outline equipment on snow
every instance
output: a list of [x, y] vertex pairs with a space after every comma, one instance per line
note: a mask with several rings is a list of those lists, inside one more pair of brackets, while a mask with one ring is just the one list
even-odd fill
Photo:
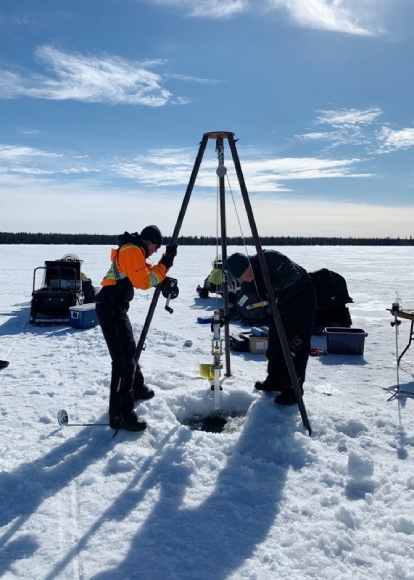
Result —
[[[69, 322], [69, 307], [95, 302], [95, 292], [91, 280], [81, 272], [82, 261], [74, 254], [66, 254], [61, 260], [45, 261], [45, 265], [35, 268], [33, 275], [33, 281], [32, 296], [29, 322], [33, 324], [40, 323], [56, 323], [65, 324]], [[39, 273], [44, 274], [39, 286]]]
[[197, 322], [200, 324], [212, 324], [214, 319], [214, 317], [210, 316], [206, 316], [202, 317], [197, 317]]
[[[0, 370], [1, 370], [8, 367], [10, 363], [6, 360], [0, 360]], [[15, 345], [16, 345], [17, 341], [14, 341], [8, 350], [6, 354], [7, 357], [11, 352]]]
[[[324, 327], [352, 327], [352, 321], [349, 309], [346, 304], [353, 303], [353, 299], [349, 296], [346, 280], [336, 272], [324, 268], [313, 272], [308, 272], [315, 289], [316, 299], [315, 321], [313, 335], [322, 335]], [[244, 323], [253, 325], [263, 323], [268, 323], [271, 315], [269, 300], [263, 300], [257, 295], [257, 291], [253, 282], [244, 282], [232, 290], [232, 299], [228, 300], [233, 304], [238, 316]], [[203, 287], [197, 286], [197, 293], [202, 298], [208, 298], [208, 292], [215, 291], [209, 288], [207, 278]]]
[[222, 324], [222, 312], [219, 310], [215, 310], [211, 325], [211, 329], [213, 333], [211, 353], [213, 356], [213, 364], [203, 363], [199, 363], [199, 368], [201, 377], [209, 380], [211, 389], [214, 393], [214, 403], [215, 409], [220, 409], [220, 392], [222, 388], [220, 381], [221, 371], [223, 367], [221, 360], [221, 356], [223, 353], [223, 345], [222, 347], [223, 340], [220, 336], [220, 331]]
[[223, 353], [223, 340], [220, 336], [220, 332], [221, 326], [220, 322], [221, 318], [221, 310], [214, 310], [214, 317], [212, 325], [212, 329], [213, 333], [211, 354], [213, 355], [213, 383], [211, 386], [214, 391], [214, 406], [217, 410], [220, 406], [220, 378], [221, 370], [223, 366], [221, 362], [221, 356]]
[[316, 304], [314, 330], [313, 334], [318, 335], [322, 335], [324, 327], [332, 327], [337, 326], [350, 328], [352, 324], [352, 320], [350, 314], [349, 309], [345, 304], [353, 303], [353, 299], [349, 295], [345, 279], [339, 274], [324, 268], [313, 272], [308, 272], [314, 286], [316, 295]]
[[162, 289], [162, 293], [165, 298], [168, 298], [166, 303], [165, 308], [171, 315], [173, 313], [173, 309], [169, 305], [170, 300], [177, 298], [179, 294], [179, 289], [177, 283], [177, 279], [172, 278], [170, 277], [166, 277], [161, 284]]
[[109, 423], [98, 423], [94, 422], [86, 423], [69, 423], [68, 413], [63, 409], [59, 410], [57, 417], [58, 419], [58, 424], [61, 426], [70, 426], [68, 427], [77, 426], [86, 427], [105, 426], [109, 426]]
[[217, 256], [217, 257], [212, 264], [213, 269], [204, 281], [203, 286], [198, 285], [196, 290], [200, 298], [204, 299], [209, 298], [209, 293], [216, 294], [222, 296], [224, 291], [224, 282], [227, 281], [228, 295], [229, 303], [234, 303], [240, 291], [240, 284], [231, 275], [224, 273], [222, 269], [223, 265], [221, 256]]

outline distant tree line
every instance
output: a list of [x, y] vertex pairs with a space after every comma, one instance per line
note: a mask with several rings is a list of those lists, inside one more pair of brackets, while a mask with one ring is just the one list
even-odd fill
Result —
[[[404, 238], [368, 238], [314, 237], [267, 236], [259, 238], [262, 246], [310, 246], [314, 245], [333, 246], [414, 246], [414, 241], [411, 236]], [[89, 234], [33, 233], [20, 232], [16, 233], [0, 232], [0, 244], [39, 244], [62, 245], [116, 245], [117, 235]], [[221, 245], [221, 240], [213, 236], [182, 236], [178, 238], [178, 245], [199, 245], [210, 246]], [[227, 237], [227, 245], [241, 246], [245, 245], [254, 245], [253, 237], [240, 237]], [[171, 240], [171, 236], [164, 236], [164, 241], [167, 245]]]
[[116, 243], [116, 235], [84, 234], [38, 233], [32, 233], [20, 232], [16, 233], [0, 232], [0, 244], [39, 244], [62, 245], [73, 245], [77, 244], [82, 245], [108, 245]]

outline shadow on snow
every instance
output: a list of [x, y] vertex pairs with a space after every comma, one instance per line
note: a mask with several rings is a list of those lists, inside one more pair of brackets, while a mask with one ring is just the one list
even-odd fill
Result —
[[[224, 468], [219, 474], [209, 496], [197, 507], [183, 507], [183, 501], [188, 487], [193, 487], [190, 478], [192, 471], [186, 464], [184, 457], [194, 432], [185, 427], [173, 428], [157, 446], [152, 457], [147, 460], [125, 490], [101, 516], [76, 545], [53, 569], [46, 578], [50, 580], [59, 576], [67, 565], [85, 549], [90, 538], [106, 523], [113, 521], [116, 526], [124, 519], [129, 518], [150, 491], [156, 488], [158, 498], [147, 518], [134, 537], [124, 539], [129, 542], [129, 551], [117, 568], [97, 574], [94, 578], [98, 580], [140, 577], [155, 580], [188, 580], [196, 578], [223, 580], [253, 554], [255, 547], [265, 539], [279, 512], [289, 469], [301, 469], [309, 460], [307, 449], [307, 436], [296, 437], [298, 417], [297, 409], [278, 410], [273, 403], [263, 398], [258, 405], [253, 405], [240, 436]], [[268, 430], [269, 419], [275, 428]]]

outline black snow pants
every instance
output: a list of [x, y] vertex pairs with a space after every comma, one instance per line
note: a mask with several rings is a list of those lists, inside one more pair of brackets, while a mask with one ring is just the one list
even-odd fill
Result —
[[[311, 280], [308, 274], [304, 274], [297, 282], [288, 289], [283, 298], [278, 301], [278, 306], [297, 377], [300, 386], [304, 384], [314, 322], [316, 302], [315, 291]], [[276, 326], [272, 317], [269, 326], [269, 340], [266, 354], [268, 361], [268, 379], [271, 384], [277, 386], [278, 390], [291, 387], [292, 385]]]
[[126, 277], [113, 286], [104, 286], [96, 296], [96, 311], [100, 324], [112, 361], [112, 367], [109, 404], [109, 415], [113, 417], [121, 414], [128, 414], [134, 409], [134, 388], [143, 387], [144, 379], [139, 366], [135, 361], [135, 354], [136, 346], [130, 321], [128, 316], [129, 304], [135, 294], [132, 285]]

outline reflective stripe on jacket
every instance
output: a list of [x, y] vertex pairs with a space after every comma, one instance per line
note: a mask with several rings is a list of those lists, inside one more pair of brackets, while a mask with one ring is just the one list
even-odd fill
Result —
[[166, 278], [167, 269], [164, 264], [160, 263], [154, 266], [147, 264], [144, 249], [133, 244], [125, 244], [116, 250], [112, 248], [110, 257], [111, 261], [111, 266], [107, 274], [101, 282], [101, 286], [110, 286], [115, 285], [117, 281], [127, 277], [135, 288], [145, 290], [156, 286]]

